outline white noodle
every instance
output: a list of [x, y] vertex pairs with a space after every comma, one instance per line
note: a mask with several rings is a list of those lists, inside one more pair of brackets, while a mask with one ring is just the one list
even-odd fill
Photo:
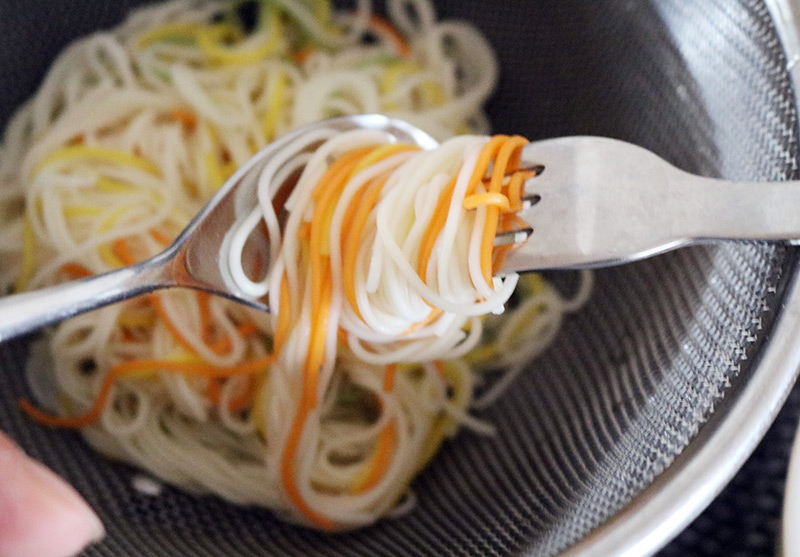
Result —
[[[303, 123], [354, 111], [400, 115], [442, 139], [470, 130], [485, 134], [489, 124], [482, 107], [497, 82], [497, 64], [488, 43], [471, 25], [437, 21], [429, 0], [388, 0], [388, 18], [409, 43], [410, 55], [402, 59], [393, 35], [376, 28], [373, 44], [362, 43], [372, 15], [370, 0], [356, 0], [354, 8], [325, 15], [325, 3], [283, 0], [256, 4], [266, 21], [276, 9], [284, 30], [273, 50], [258, 59], [247, 56], [278, 32], [269, 25], [216, 44], [232, 61], [205, 50], [200, 38], [213, 36], [218, 15], [235, 27], [230, 4], [217, 0], [174, 0], [136, 10], [120, 27], [74, 42], [56, 59], [37, 93], [10, 119], [0, 149], [0, 292], [49, 285], [85, 272], [100, 273], [161, 252], [233, 171], [268, 142]], [[405, 512], [415, 501], [406, 486], [440, 443], [461, 424], [487, 434], [492, 427], [468, 415], [475, 373], [494, 364], [492, 356], [470, 365], [459, 359], [475, 348], [494, 350], [505, 341], [503, 358], [514, 371], [548, 344], [564, 312], [573, 310], [588, 297], [588, 279], [571, 302], [548, 290], [533, 295], [542, 309], [510, 313], [509, 340], [486, 312], [500, 312], [518, 281], [514, 275], [485, 284], [475, 261], [483, 216], [462, 208], [467, 182], [486, 137], [468, 136], [445, 141], [439, 149], [424, 153], [396, 153], [355, 176], [332, 212], [328, 251], [332, 262], [330, 309], [314, 397], [317, 404], [305, 415], [290, 472], [304, 504], [339, 528], [363, 527], [383, 515]], [[303, 364], [312, 345], [311, 281], [302, 264], [307, 248], [300, 239], [315, 207], [314, 189], [333, 161], [352, 149], [395, 142], [384, 133], [323, 130], [299, 139], [265, 169], [257, 186], [257, 208], [240, 203], [237, 225], [227, 238], [225, 266], [230, 280], [243, 292], [266, 296], [274, 313], [265, 316], [224, 299], [208, 299], [193, 292], [170, 291], [113, 306], [63, 322], [49, 336], [60, 415], [73, 416], [89, 411], [111, 370], [130, 362], [155, 360], [227, 368], [262, 358], [272, 350], [281, 312], [287, 309], [292, 321], [277, 360], [257, 373], [215, 378], [177, 373], [149, 365], [117, 380], [98, 420], [81, 430], [87, 441], [103, 453], [142, 467], [160, 480], [239, 503], [269, 506], [288, 520], [320, 525], [293, 500], [284, 478], [285, 459], [304, 388]], [[362, 183], [391, 172], [357, 246], [354, 270], [356, 309], [343, 291], [341, 232], [352, 224], [347, 208]], [[453, 172], [458, 173], [454, 197], [423, 280], [417, 275], [416, 260], [438, 197]], [[243, 263], [244, 244], [264, 223], [270, 237], [269, 265], [257, 276]], [[301, 176], [286, 204], [289, 218], [276, 214], [271, 202], [282, 182], [299, 171]], [[391, 452], [383, 470], [370, 479], [376, 448], [391, 427]], [[392, 390], [384, 385], [387, 364], [398, 364]], [[528, 327], [537, 337], [530, 343], [520, 341], [519, 331]], [[487, 396], [494, 399], [509, 382], [501, 379]], [[432, 305], [444, 311], [426, 323]], [[433, 360], [452, 360], [439, 369]], [[347, 338], [338, 346], [340, 326]]]

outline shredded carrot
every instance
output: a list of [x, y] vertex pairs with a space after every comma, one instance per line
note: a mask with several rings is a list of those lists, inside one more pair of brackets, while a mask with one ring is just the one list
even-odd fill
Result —
[[361, 481], [357, 482], [351, 491], [355, 493], [361, 493], [369, 490], [377, 485], [388, 467], [392, 451], [395, 445], [396, 427], [393, 420], [380, 431], [375, 450], [370, 460], [367, 465], [367, 472]]
[[[251, 379], [241, 394], [231, 399], [229, 403], [228, 407], [231, 412], [235, 413], [243, 409], [251, 403], [254, 395], [253, 382]], [[207, 390], [207, 394], [210, 402], [215, 406], [219, 407], [221, 404], [221, 385], [219, 379], [212, 378], [208, 380]]]
[[271, 365], [274, 360], [274, 356], [270, 355], [233, 366], [224, 367], [198, 362], [191, 362], [174, 360], [144, 359], [129, 360], [116, 365], [110, 369], [101, 386], [98, 395], [89, 411], [82, 415], [66, 417], [49, 414], [38, 409], [26, 399], [19, 399], [18, 404], [22, 410], [35, 420], [45, 425], [56, 427], [78, 428], [90, 425], [98, 419], [106, 405], [111, 389], [117, 380], [124, 377], [159, 371], [165, 371], [192, 376], [214, 378], [222, 378], [240, 375], [251, 375], [263, 370]]
[[[221, 355], [230, 351], [233, 343], [229, 337], [223, 337], [218, 342], [211, 344], [212, 343], [207, 343], [210, 349], [215, 353]], [[258, 326], [253, 321], [249, 321], [235, 328], [237, 335], [243, 338], [255, 333], [258, 332]]]
[[220, 406], [221, 392], [220, 385], [217, 379], [212, 378], [208, 380], [207, 389], [207, 394], [209, 399], [214, 406]]
[[[500, 224], [500, 231], [507, 232], [527, 228], [528, 224], [515, 213], [508, 213], [503, 215]], [[493, 262], [493, 273], [496, 274], [501, 270], [508, 254], [518, 247], [514, 244], [507, 244], [494, 247]]]
[[505, 212], [510, 208], [510, 199], [501, 193], [491, 192], [485, 192], [483, 193], [476, 193], [466, 197], [463, 202], [464, 209], [470, 210], [482, 206], [493, 206]]
[[406, 330], [401, 335], [408, 335], [426, 326], [432, 322], [443, 314], [442, 310], [438, 308], [432, 308], [428, 315], [424, 319], [413, 324]]
[[124, 239], [120, 238], [113, 242], [113, 251], [116, 256], [123, 264], [128, 266], [133, 265], [137, 262], [131, 253], [127, 244]]
[[291, 300], [288, 285], [288, 280], [285, 272], [281, 280], [280, 286], [279, 299], [278, 320], [273, 341], [274, 345], [274, 353], [279, 354], [282, 350], [282, 348], [288, 336], [291, 317]]
[[397, 54], [403, 58], [409, 58], [412, 54], [412, 49], [403, 37], [392, 24], [385, 19], [374, 14], [370, 17], [369, 24], [370, 29], [378, 35], [385, 37], [391, 41]]
[[[489, 193], [499, 193], [507, 170], [515, 170], [514, 165], [518, 165], [521, 150], [529, 141], [519, 135], [504, 139], [495, 159], [491, 179]], [[488, 205], [486, 211], [486, 219], [481, 240], [480, 261], [484, 280], [490, 286], [492, 285], [493, 267], [492, 262], [494, 243], [494, 239], [496, 235], [500, 211], [498, 207]]]
[[201, 329], [204, 341], [208, 344], [211, 331], [212, 319], [210, 305], [210, 294], [199, 290], [196, 295], [199, 310]]
[[305, 222], [299, 226], [297, 233], [298, 240], [303, 241], [309, 241], [311, 234], [311, 225], [309, 222]]
[[60, 270], [71, 278], [75, 279], [88, 277], [94, 275], [89, 269], [82, 265], [77, 263], [71, 262], [67, 262], [61, 266]]
[[507, 196], [510, 202], [510, 206], [507, 212], [515, 213], [520, 211], [523, 209], [522, 198], [523, 188], [525, 181], [537, 175], [535, 171], [518, 171], [513, 173], [507, 186]]
[[293, 53], [291, 55], [292, 60], [297, 64], [300, 65], [304, 64], [308, 57], [314, 52], [314, 48], [307, 47]]
[[254, 321], [250, 320], [243, 323], [237, 327], [237, 334], [244, 337], [257, 333], [259, 329], [258, 325]]
[[436, 207], [423, 235], [423, 240], [420, 247], [420, 252], [418, 256], [418, 264], [417, 273], [421, 280], [426, 281], [428, 265], [436, 242], [442, 230], [445, 226], [457, 179], [455, 175], [442, 191], [439, 196]]
[[323, 273], [327, 267], [322, 262], [322, 257], [327, 257], [329, 250], [330, 221], [337, 201], [346, 182], [352, 171], [361, 159], [375, 148], [367, 147], [350, 151], [338, 159], [325, 173], [319, 181], [312, 194], [316, 199], [313, 215], [311, 221], [310, 253], [311, 257], [311, 307], [319, 307], [319, 297], [323, 280]]
[[[281, 462], [281, 479], [288, 498], [296, 508], [323, 530], [333, 530], [333, 522], [310, 507], [299, 491], [294, 470], [296, 453], [309, 415], [317, 406], [319, 372], [324, 361], [326, 338], [331, 309], [332, 283], [330, 276], [330, 260], [327, 252], [331, 218], [337, 201], [347, 181], [360, 161], [376, 147], [365, 147], [345, 153], [325, 172], [312, 193], [316, 203], [311, 221], [311, 231], [309, 240], [309, 270], [311, 278], [311, 314], [315, 316], [312, 321], [308, 349], [304, 366], [301, 399], [285, 447]], [[285, 309], [280, 307], [279, 313]]]
[[179, 330], [175, 324], [170, 318], [163, 303], [158, 294], [149, 294], [148, 299], [156, 312], [158, 316], [177, 343], [191, 353], [195, 353], [196, 351], [194, 347]]
[[[375, 450], [371, 458], [366, 467], [366, 475], [353, 487], [351, 491], [358, 493], [366, 491], [376, 486], [388, 467], [392, 450], [395, 444], [396, 428], [393, 419], [382, 429], [379, 435]], [[383, 391], [390, 394], [394, 388], [397, 366], [396, 364], [388, 364], [384, 369]]]
[[382, 190], [389, 176], [381, 178], [376, 178], [362, 188], [363, 196], [355, 196], [348, 211], [349, 215], [353, 204], [357, 207], [354, 216], [350, 220], [350, 226], [342, 240], [342, 278], [345, 295], [351, 307], [358, 317], [363, 320], [362, 316], [358, 307], [355, 285], [355, 273], [356, 261], [363, 231], [371, 212], [377, 204]]
[[247, 386], [240, 395], [231, 399], [229, 405], [229, 410], [234, 413], [238, 412], [252, 404], [255, 394], [254, 382], [252, 379], [248, 382]]
[[443, 381], [446, 380], [446, 372], [443, 361], [438, 360], [433, 362], [436, 370]]
[[196, 293], [200, 318], [200, 328], [203, 341], [213, 353], [220, 355], [230, 350], [232, 343], [229, 338], [223, 338], [215, 344], [212, 339], [213, 331], [213, 321], [211, 313], [210, 300], [211, 296], [208, 292], [199, 291]]
[[395, 380], [397, 371], [397, 364], [389, 364], [385, 366], [384, 371], [383, 391], [387, 393], [391, 393], [394, 389]]
[[342, 262], [343, 272], [345, 267], [344, 258], [345, 252], [348, 247], [347, 240], [350, 236], [351, 231], [353, 224], [353, 218], [362, 204], [364, 194], [375, 180], [372, 179], [360, 187], [353, 195], [345, 210], [340, 231], [340, 252], [342, 256]]
[[170, 116], [181, 123], [185, 129], [190, 131], [194, 130], [197, 124], [197, 118], [194, 113], [182, 107], [177, 107], [170, 111]]
[[325, 530], [333, 530], [335, 524], [328, 518], [323, 516], [309, 506], [303, 497], [297, 485], [294, 469], [299, 442], [311, 411], [316, 407], [318, 376], [324, 357], [325, 335], [327, 330], [330, 312], [331, 292], [330, 278], [327, 277], [316, 308], [312, 307], [312, 313], [315, 317], [312, 323], [309, 347], [304, 368], [304, 373], [301, 400], [288, 437], [281, 463], [281, 479], [287, 495], [290, 500], [296, 507], [319, 527]]
[[478, 158], [466, 190], [465, 195], [469, 195], [475, 192], [477, 185], [484, 179], [490, 164], [500, 148], [508, 138], [508, 136], [502, 135], [496, 135], [491, 138], [484, 146], [479, 154]]
[[149, 233], [152, 238], [161, 245], [165, 247], [172, 243], [172, 239], [161, 232], [155, 229], [150, 229]]

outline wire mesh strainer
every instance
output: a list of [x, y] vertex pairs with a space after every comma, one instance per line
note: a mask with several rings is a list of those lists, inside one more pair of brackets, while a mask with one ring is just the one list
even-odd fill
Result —
[[[676, 501], [651, 523], [672, 523], [663, 540], [713, 495], [765, 429], [790, 381], [791, 374], [769, 374], [761, 360], [780, 336], [781, 310], [793, 284], [797, 259], [795, 250], [764, 244], [729, 245], [684, 250], [635, 265], [597, 272], [595, 294], [583, 312], [566, 323], [555, 344], [484, 417], [498, 426], [495, 438], [459, 433], [412, 486], [420, 499], [412, 514], [357, 532], [330, 536], [276, 522], [266, 510], [237, 508], [212, 497], [199, 497], [169, 488], [156, 498], [137, 491], [130, 485], [135, 469], [99, 458], [75, 433], [42, 429], [19, 414], [13, 400], [28, 392], [21, 371], [26, 352], [25, 341], [0, 346], [0, 425], [29, 452], [72, 482], [102, 516], [109, 534], [102, 543], [87, 550], [86, 555], [464, 555], [553, 554], [570, 547], [604, 522], [605, 527], [577, 549], [592, 554], [615, 536], [618, 512], [631, 503], [637, 509], [686, 477], [679, 474], [732, 415], [754, 382], [774, 395], [740, 427], [746, 432], [729, 451], [730, 463], [711, 485], [682, 485], [685, 501]], [[712, 0], [690, 3], [679, 0], [590, 0], [487, 3], [455, 0], [436, 3], [442, 17], [468, 18], [484, 31], [499, 53], [502, 70], [500, 88], [489, 107], [495, 131], [521, 133], [533, 138], [572, 134], [606, 135], [641, 144], [688, 171], [734, 179], [797, 179], [798, 137], [796, 105], [786, 59], [766, 3], [755, 0]], [[77, 0], [30, 0], [0, 6], [0, 122], [32, 92], [53, 56], [71, 39], [118, 22], [137, 1]], [[570, 277], [553, 277], [568, 288]]]

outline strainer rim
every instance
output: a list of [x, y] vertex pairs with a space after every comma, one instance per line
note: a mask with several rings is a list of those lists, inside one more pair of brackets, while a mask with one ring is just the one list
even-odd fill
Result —
[[[796, 254], [781, 306], [776, 318], [771, 335], [765, 342], [750, 379], [721, 403], [712, 417], [671, 465], [611, 519], [596, 528], [580, 541], [563, 553], [564, 557], [586, 557], [596, 555], [652, 555], [661, 549], [690, 524], [714, 499], [736, 474], [767, 432], [787, 398], [800, 372], [800, 351], [797, 347], [797, 340], [800, 336], [800, 274]], [[795, 94], [795, 104], [800, 110], [800, 6], [792, 6], [793, 0], [764, 0], [787, 60], [787, 68]]]

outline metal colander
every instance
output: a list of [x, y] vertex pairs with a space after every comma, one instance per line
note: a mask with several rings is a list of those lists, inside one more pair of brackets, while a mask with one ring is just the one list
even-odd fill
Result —
[[[605, 554], [629, 549], [638, 554], [656, 551], [708, 504], [749, 454], [774, 417], [791, 384], [798, 355], [790, 350], [798, 330], [800, 295], [795, 292], [797, 251], [772, 244], [728, 244], [713, 248], [687, 249], [637, 264], [597, 272], [594, 295], [583, 311], [567, 320], [555, 343], [483, 417], [498, 426], [494, 438], [463, 432], [449, 442], [413, 485], [419, 503], [410, 514], [352, 533], [328, 535], [282, 523], [265, 510], [240, 507], [167, 487], [159, 497], [149, 496], [132, 488], [133, 468], [98, 457], [75, 432], [54, 431], [35, 425], [18, 412], [14, 399], [29, 394], [22, 373], [26, 340], [0, 345], [0, 425], [30, 453], [70, 481], [100, 514], [109, 532], [104, 541], [86, 550], [86, 556], [271, 555], [426, 555]], [[741, 0], [538, 0], [534, 2], [456, 0], [436, 2], [442, 18], [467, 18], [483, 30], [498, 51], [503, 77], [489, 108], [495, 131], [521, 133], [531, 138], [590, 133], [620, 138], [645, 146], [688, 171], [733, 179], [797, 179], [799, 149], [796, 101], [784, 48], [773, 18], [779, 1]], [[55, 54], [71, 39], [119, 23], [136, 0], [28, 0], [0, 6], [0, 124], [32, 92]], [[574, 276], [554, 274], [551, 278], [568, 290]]]

